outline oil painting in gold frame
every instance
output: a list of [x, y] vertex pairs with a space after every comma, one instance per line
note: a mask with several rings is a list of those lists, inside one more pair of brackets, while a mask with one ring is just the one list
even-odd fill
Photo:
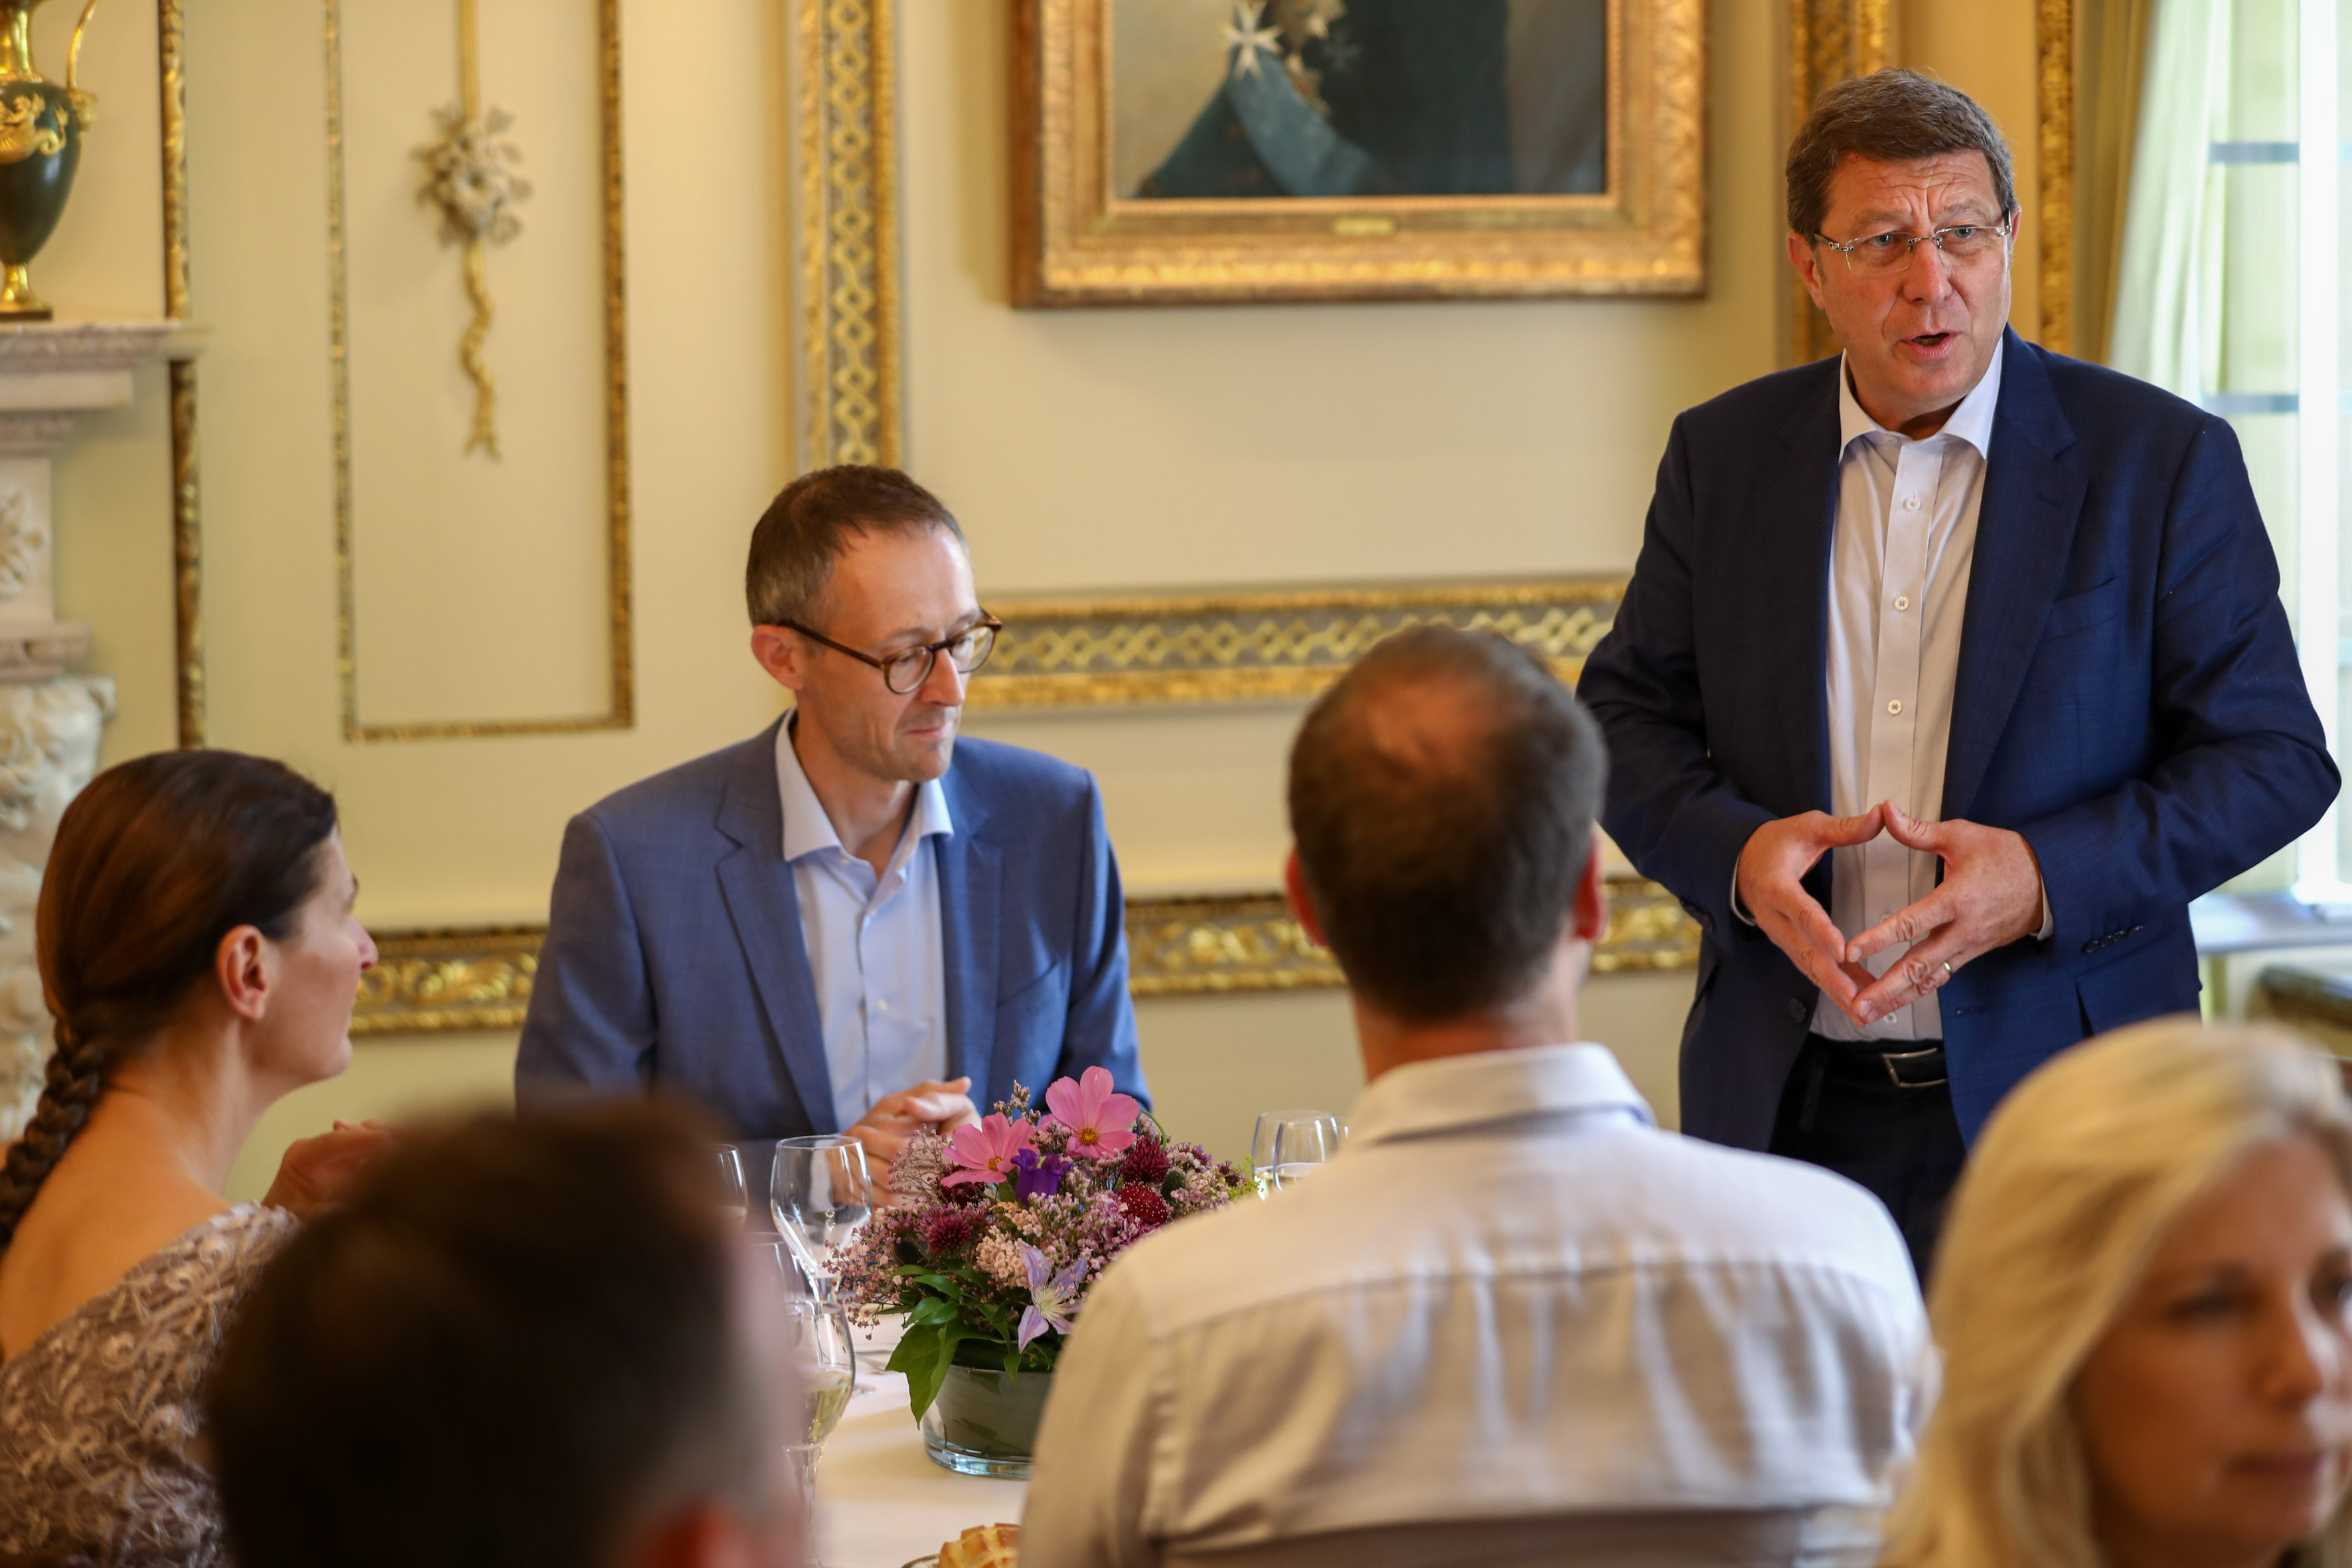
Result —
[[[1702, 0], [1469, 0], [1432, 7], [1421, 0], [1014, 0], [1013, 298], [1026, 306], [1694, 293], [1704, 291], [1705, 47]], [[1411, 105], [1442, 52], [1452, 110], [1416, 118]], [[1416, 16], [1446, 18], [1444, 39], [1411, 37]], [[1342, 90], [1382, 69], [1385, 91]]]

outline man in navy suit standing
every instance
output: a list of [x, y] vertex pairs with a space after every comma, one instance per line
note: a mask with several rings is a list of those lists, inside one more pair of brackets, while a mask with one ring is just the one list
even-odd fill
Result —
[[1843, 356], [1751, 382], [1678, 416], [1669, 439], [1635, 572], [1612, 631], [1590, 659], [1579, 690], [1604, 728], [1614, 761], [1603, 823], [1636, 866], [1679, 896], [1706, 933], [1680, 1067], [1685, 1131], [1815, 1162], [1862, 1182], [1889, 1205], [1922, 1272], [1968, 1140], [2021, 1075], [2084, 1035], [2199, 1005], [2188, 902], [2304, 833], [2335, 797], [2339, 779], [2297, 668], [2273, 554], [2230, 426], [2162, 390], [2034, 346], [2007, 330], [2018, 211], [2007, 145], [1965, 94], [1907, 71], [1887, 70], [1829, 89], [1792, 142], [1788, 164], [1789, 255], [1843, 342]]
[[989, 656], [999, 625], [980, 607], [961, 527], [937, 498], [896, 469], [846, 466], [804, 475], [781, 492], [754, 531], [746, 578], [754, 658], [796, 700], [792, 712], [758, 736], [619, 791], [569, 823], [516, 1071], [523, 1107], [583, 1091], [662, 1089], [698, 1102], [749, 1142], [849, 1130], [882, 1174], [918, 1126], [955, 1125], [1012, 1092], [1101, 1066], [1126, 1093], [1146, 1097], [1130, 1003], [1120, 886], [1097, 784], [1084, 770], [1008, 745], [957, 738], [968, 678]]

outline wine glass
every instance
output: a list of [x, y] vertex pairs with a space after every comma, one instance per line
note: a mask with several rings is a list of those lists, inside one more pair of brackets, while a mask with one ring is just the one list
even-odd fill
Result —
[[801, 1492], [802, 1520], [814, 1520], [815, 1469], [824, 1444], [841, 1419], [856, 1385], [854, 1346], [845, 1304], [832, 1291], [830, 1279], [810, 1274], [798, 1249], [781, 1233], [754, 1233], [751, 1238], [763, 1279], [773, 1286], [765, 1297], [780, 1316], [784, 1342], [793, 1357], [799, 1400], [783, 1414], [788, 1425], [783, 1444]]
[[[1347, 1130], [1336, 1116], [1312, 1109], [1265, 1111], [1257, 1116], [1253, 1137], [1251, 1159], [1257, 1194], [1263, 1200], [1280, 1186], [1277, 1169], [1281, 1157], [1278, 1147], [1281, 1131], [1290, 1125], [1318, 1125], [1328, 1130], [1322, 1135], [1323, 1146], [1334, 1150]], [[1294, 1163], [1320, 1163], [1307, 1158], [1298, 1152], [1314, 1145], [1293, 1140]]]
[[740, 1152], [733, 1144], [720, 1143], [713, 1146], [712, 1151], [722, 1211], [730, 1215], [739, 1228], [743, 1225], [748, 1210], [747, 1184]]
[[771, 1184], [771, 1209], [779, 1232], [800, 1246], [819, 1273], [830, 1277], [830, 1258], [871, 1216], [871, 1184], [862, 1144], [853, 1135], [835, 1134], [782, 1139], [775, 1145]]
[[1282, 1114], [1272, 1126], [1269, 1192], [1293, 1187], [1316, 1172], [1336, 1153], [1345, 1135], [1345, 1127], [1335, 1115], [1311, 1111]]

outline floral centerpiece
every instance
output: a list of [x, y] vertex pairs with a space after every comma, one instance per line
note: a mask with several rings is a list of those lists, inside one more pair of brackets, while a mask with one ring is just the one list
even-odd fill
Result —
[[1213, 1161], [1199, 1145], [1173, 1143], [1134, 1098], [1115, 1091], [1110, 1073], [1097, 1067], [1048, 1086], [1042, 1116], [1020, 1086], [992, 1115], [946, 1134], [918, 1132], [892, 1168], [894, 1199], [834, 1258], [851, 1320], [863, 1327], [902, 1313], [907, 1328], [887, 1365], [908, 1377], [912, 1411], [922, 1418], [956, 1367], [981, 1369], [1004, 1376], [1051, 1372], [1092, 1283], [1110, 1260], [1141, 1237], [1189, 1215], [1222, 1207], [1248, 1188], [1247, 1176], [1232, 1163]]

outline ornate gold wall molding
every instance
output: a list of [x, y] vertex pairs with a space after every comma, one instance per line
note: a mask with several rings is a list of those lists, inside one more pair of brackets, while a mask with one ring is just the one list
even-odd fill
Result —
[[794, 276], [798, 291], [794, 349], [799, 466], [806, 470], [839, 463], [899, 464], [902, 451], [895, 26], [891, 0], [791, 0], [791, 52], [794, 111]]
[[2076, 60], [2074, 0], [2036, 0], [2038, 187], [2036, 242], [2039, 260], [2040, 341], [2044, 347], [2060, 353], [2074, 353], [2074, 179], [2076, 125]]
[[[197, 437], [197, 389], [195, 365], [191, 358], [174, 357], [168, 362], [171, 436], [176, 721], [178, 743], [184, 748], [203, 745], [206, 721], [202, 615], [202, 538]], [[184, 0], [158, 0], [164, 289], [164, 313], [170, 321], [186, 321], [189, 310], [190, 270], [187, 193]]]
[[994, 656], [971, 681], [967, 702], [976, 708], [1232, 701], [1311, 695], [1326, 688], [1371, 643], [1408, 626], [1432, 621], [1501, 632], [1535, 648], [1570, 681], [1612, 622], [1625, 580], [1611, 576], [1397, 588], [1329, 589], [1206, 595], [992, 602], [988, 607], [1006, 624]]
[[[1308, 940], [1277, 891], [1131, 898], [1126, 909], [1132, 994], [1138, 998], [1338, 986], [1344, 983], [1329, 952]], [[527, 1009], [545, 929], [541, 927], [514, 926], [376, 932], [381, 961], [362, 980], [352, 1029], [355, 1037], [517, 1029]], [[1696, 965], [1701, 933], [1671, 894], [1655, 883], [1628, 876], [1609, 880], [1610, 925], [1593, 957], [1596, 973], [1675, 970]]]
[[[1789, 126], [1791, 133], [1803, 121], [1820, 93], [1833, 83], [1883, 68], [1890, 63], [1890, 22], [1892, 0], [1790, 0], [1790, 59]], [[1838, 352], [1838, 342], [1826, 319], [1811, 300], [1802, 279], [1791, 272], [1788, 285], [1786, 325], [1790, 364], [1808, 363]]]
[[626, 340], [625, 212], [624, 199], [620, 0], [598, 0], [605, 388], [606, 530], [610, 671], [608, 710], [592, 716], [509, 721], [363, 723], [358, 713], [346, 232], [341, 0], [323, 0], [327, 87], [328, 244], [338, 613], [338, 658], [343, 736], [354, 742], [397, 742], [579, 732], [629, 728], [634, 724], [634, 673]]
[[434, 929], [377, 933], [378, 964], [362, 977], [351, 1031], [355, 1036], [520, 1028], [528, 1005], [544, 927], [514, 926], [460, 929]]

